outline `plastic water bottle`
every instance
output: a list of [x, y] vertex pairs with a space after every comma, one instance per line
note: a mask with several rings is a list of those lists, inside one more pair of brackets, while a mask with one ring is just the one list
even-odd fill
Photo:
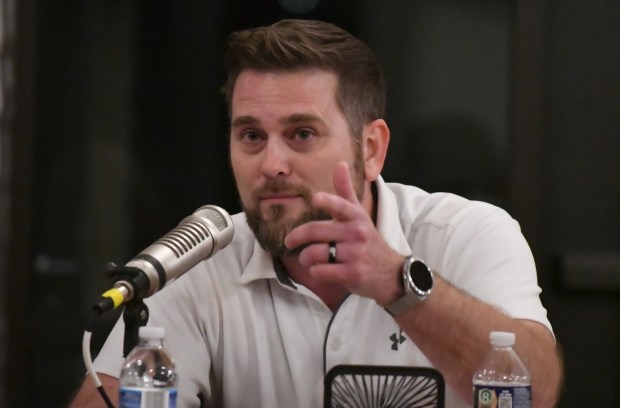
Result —
[[143, 326], [139, 328], [139, 343], [128, 355], [123, 365], [120, 377], [119, 408], [176, 408], [177, 386], [177, 375], [174, 362], [163, 345], [165, 334], [164, 328]]
[[531, 408], [531, 388], [530, 375], [526, 367], [513, 348], [516, 337], [514, 333], [504, 332], [490, 332], [491, 349], [487, 355], [482, 365], [474, 374], [473, 378], [474, 400], [474, 408]]

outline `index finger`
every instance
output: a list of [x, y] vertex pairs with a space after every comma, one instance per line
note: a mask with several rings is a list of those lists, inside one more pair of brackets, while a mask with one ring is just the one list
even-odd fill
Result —
[[358, 201], [353, 184], [352, 179], [350, 172], [349, 166], [346, 162], [342, 161], [337, 164], [334, 170], [333, 177], [333, 184], [337, 195], [338, 195], [344, 198], [348, 201], [353, 203], [357, 203]]
[[347, 162], [338, 162], [334, 170], [333, 177], [333, 182], [335, 194], [331, 194], [323, 192], [316, 193], [313, 198], [313, 204], [317, 207], [329, 212], [336, 220], [345, 220], [352, 219], [357, 212], [356, 209], [360, 204], [353, 183]]

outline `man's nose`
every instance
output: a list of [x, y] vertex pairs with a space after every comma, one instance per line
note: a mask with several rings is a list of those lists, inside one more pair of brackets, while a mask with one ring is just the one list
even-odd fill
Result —
[[265, 176], [270, 178], [289, 174], [290, 168], [290, 153], [288, 148], [284, 142], [278, 138], [270, 137], [265, 147], [261, 167], [261, 171]]

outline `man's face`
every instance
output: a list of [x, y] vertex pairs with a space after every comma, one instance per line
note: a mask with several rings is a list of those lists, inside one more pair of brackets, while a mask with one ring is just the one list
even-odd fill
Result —
[[311, 196], [318, 191], [333, 192], [332, 176], [335, 163], [346, 160], [352, 170], [353, 184], [360, 199], [364, 186], [364, 172], [361, 152], [355, 148], [346, 119], [337, 105], [335, 98], [337, 79], [333, 73], [317, 70], [305, 70], [292, 73], [260, 73], [253, 71], [243, 71], [236, 81], [232, 101], [231, 133], [230, 142], [231, 162], [240, 198], [249, 223], [262, 247], [276, 255], [284, 255], [288, 253], [283, 241], [287, 233], [294, 227], [311, 220], [328, 219], [329, 215], [311, 206]]

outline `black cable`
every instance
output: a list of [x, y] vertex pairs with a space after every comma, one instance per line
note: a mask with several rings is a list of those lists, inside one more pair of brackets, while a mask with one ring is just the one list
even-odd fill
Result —
[[101, 386], [97, 387], [97, 389], [104, 400], [108, 408], [115, 408], [104, 388], [102, 384]]

